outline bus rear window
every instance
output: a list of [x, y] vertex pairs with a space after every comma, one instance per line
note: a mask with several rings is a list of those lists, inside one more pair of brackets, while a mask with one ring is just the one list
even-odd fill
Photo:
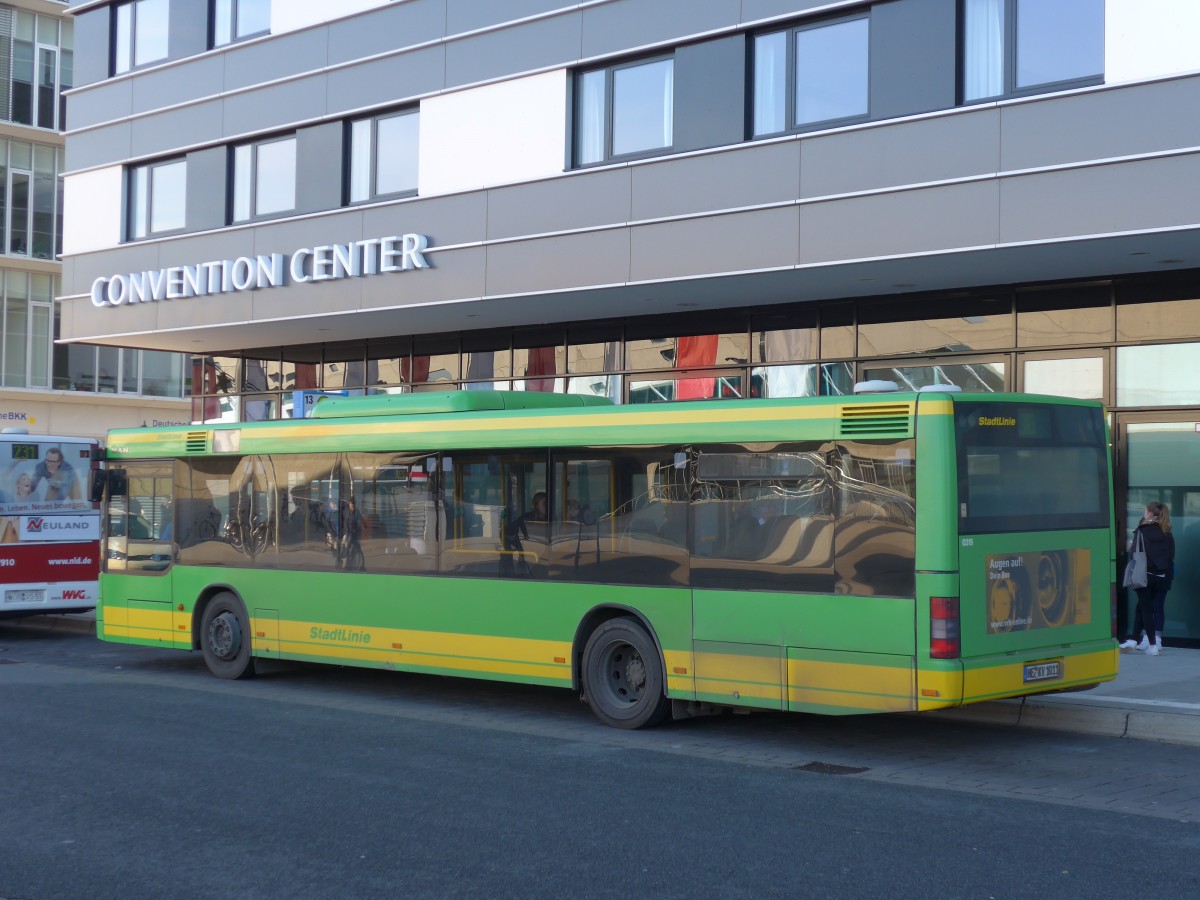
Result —
[[955, 401], [958, 472], [960, 533], [972, 534], [1108, 527], [1108, 459], [1102, 411], [1097, 408], [1044, 404], [983, 402], [970, 398]]

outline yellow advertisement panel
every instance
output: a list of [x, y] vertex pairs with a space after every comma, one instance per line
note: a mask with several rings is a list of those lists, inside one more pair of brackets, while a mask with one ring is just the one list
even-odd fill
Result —
[[1090, 595], [1090, 552], [1087, 548], [988, 555], [987, 560], [987, 632], [993, 634], [1090, 623]]

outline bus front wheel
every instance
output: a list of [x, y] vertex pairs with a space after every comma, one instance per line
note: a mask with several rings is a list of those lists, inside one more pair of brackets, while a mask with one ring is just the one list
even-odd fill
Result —
[[621, 617], [604, 622], [588, 637], [583, 656], [583, 685], [585, 698], [595, 715], [606, 724], [619, 728], [633, 729], [660, 724], [668, 715], [671, 708], [664, 689], [664, 675], [655, 643], [642, 625], [631, 618]]
[[248, 617], [240, 600], [232, 593], [224, 592], [215, 596], [203, 613], [201, 627], [201, 643], [206, 664], [214, 675], [228, 679], [239, 679], [254, 676], [254, 666], [251, 654], [251, 635]]

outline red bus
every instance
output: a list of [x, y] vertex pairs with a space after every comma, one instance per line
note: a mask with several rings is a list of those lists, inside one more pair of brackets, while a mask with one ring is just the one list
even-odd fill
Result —
[[92, 500], [93, 473], [99, 465], [101, 443], [95, 439], [33, 435], [22, 429], [5, 429], [0, 435], [0, 618], [85, 611], [96, 607], [100, 556], [100, 504]]

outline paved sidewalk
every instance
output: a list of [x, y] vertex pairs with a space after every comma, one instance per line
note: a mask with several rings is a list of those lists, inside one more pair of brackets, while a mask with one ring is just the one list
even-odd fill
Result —
[[[1085, 692], [1042, 695], [973, 705], [957, 709], [923, 714], [957, 721], [1013, 727], [1034, 728], [1145, 740], [1200, 747], [1200, 650], [1167, 648], [1154, 658], [1137, 651], [1120, 653], [1120, 671], [1116, 680]], [[95, 613], [78, 614], [40, 616], [18, 621], [44, 628], [95, 633]]]
[[1169, 648], [1152, 657], [1137, 651], [1120, 652], [1118, 679], [1085, 692], [1041, 695], [1018, 699], [979, 704], [931, 714], [954, 720], [1149, 740], [1200, 747], [1200, 650]]

